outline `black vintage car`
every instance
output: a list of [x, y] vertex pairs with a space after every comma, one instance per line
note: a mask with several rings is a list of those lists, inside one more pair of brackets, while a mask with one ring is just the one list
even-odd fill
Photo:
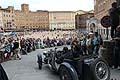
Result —
[[0, 80], [9, 80], [7, 75], [4, 69], [0, 63]]
[[[42, 55], [40, 54], [37, 55], [38, 59], [38, 63], [39, 69], [42, 69], [42, 65], [43, 63], [48, 64], [51, 70], [56, 72], [60, 75], [60, 79], [63, 80], [109, 80], [110, 78], [110, 71], [108, 66], [105, 60], [102, 58], [98, 56], [94, 55], [83, 55], [77, 58], [72, 57], [66, 58], [61, 58], [62, 55], [65, 55], [63, 54], [64, 50], [62, 51], [57, 51], [56, 47], [55, 50], [46, 51], [42, 54], [46, 57], [42, 58]], [[72, 54], [71, 50], [68, 50], [68, 52], [70, 52]]]

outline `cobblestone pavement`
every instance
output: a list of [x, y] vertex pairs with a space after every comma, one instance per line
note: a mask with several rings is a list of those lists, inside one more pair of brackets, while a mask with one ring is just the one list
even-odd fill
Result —
[[[36, 62], [37, 61], [37, 57], [35, 56], [39, 53], [41, 53], [45, 50], [37, 50], [33, 52], [32, 52], [27, 55], [22, 56], [22, 60], [13, 60], [2, 63], [3, 66], [5, 70], [6, 71], [9, 78], [9, 80], [59, 80], [59, 76], [54, 73], [53, 72], [49, 70], [49, 69], [45, 64], [42, 70], [39, 70]], [[117, 78], [115, 79], [120, 80], [120, 70], [111, 70], [111, 78]]]

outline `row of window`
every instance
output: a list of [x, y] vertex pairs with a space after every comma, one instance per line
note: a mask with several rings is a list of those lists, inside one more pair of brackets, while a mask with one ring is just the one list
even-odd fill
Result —
[[[28, 25], [32, 26], [37, 25], [35, 24], [15, 24], [21, 26], [21, 25], [30, 26]], [[38, 25], [43, 26], [47, 26], [48, 24], [36, 24]]]
[[48, 19], [28, 19], [22, 18], [24, 19], [16, 19], [16, 21], [48, 21]]
[[18, 26], [16, 27], [25, 28], [47, 28], [49, 26]]
[[39, 18], [37, 17], [42, 18], [48, 18], [48, 15], [42, 15], [44, 16], [40, 15], [39, 16], [29, 15], [22, 15], [16, 14], [16, 16], [22, 18], [22, 17], [31, 18]]
[[75, 24], [75, 21], [71, 21], [67, 22], [49, 22], [50, 24], [61, 25], [66, 25], [71, 24]]
[[8, 14], [3, 14], [4, 17], [12, 17], [13, 18], [15, 16]]
[[14, 22], [14, 19], [10, 20], [3, 20], [3, 22]]
[[64, 26], [56, 25], [58, 26], [50, 25], [50, 27], [58, 27], [65, 28], [69, 27], [70, 28], [74, 28], [76, 26], [70, 25], [72, 26], [68, 25]]

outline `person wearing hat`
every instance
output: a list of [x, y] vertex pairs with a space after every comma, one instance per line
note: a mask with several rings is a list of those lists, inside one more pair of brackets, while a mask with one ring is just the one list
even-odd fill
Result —
[[89, 33], [91, 34], [88, 34], [86, 42], [87, 50], [87, 52], [89, 55], [94, 53], [93, 52], [94, 47], [92, 42], [93, 38], [93, 33]]

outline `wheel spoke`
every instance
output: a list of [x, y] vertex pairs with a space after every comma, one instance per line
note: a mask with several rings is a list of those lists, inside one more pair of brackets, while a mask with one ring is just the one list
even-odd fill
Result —
[[104, 62], [100, 61], [102, 62], [98, 62], [95, 67], [96, 76], [97, 76], [99, 80], [105, 80], [108, 76], [108, 71], [107, 66]]

